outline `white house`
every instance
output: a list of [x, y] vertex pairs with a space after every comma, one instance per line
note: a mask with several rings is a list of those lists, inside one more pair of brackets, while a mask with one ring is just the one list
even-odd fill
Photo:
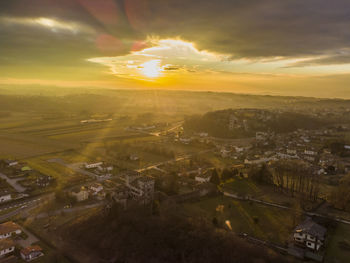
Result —
[[304, 150], [304, 154], [313, 156], [317, 155], [317, 152], [312, 150]]
[[310, 249], [314, 251], [318, 251], [322, 246], [324, 244], [326, 232], [327, 232], [327, 229], [320, 225], [316, 223], [310, 218], [308, 216], [308, 218], [295, 228], [293, 236], [296, 243]]
[[7, 192], [9, 191], [3, 190], [1, 191], [0, 192], [0, 203], [2, 203], [8, 201], [12, 199], [11, 194], [12, 193]]
[[0, 224], [0, 239], [5, 239], [12, 236], [14, 234], [21, 234], [22, 231], [20, 226], [15, 223], [11, 221], [10, 221]]
[[32, 246], [30, 246], [25, 248], [20, 251], [20, 254], [23, 260], [28, 261], [34, 260], [34, 259], [44, 255], [42, 252], [42, 248], [40, 246], [36, 245]]
[[2, 257], [13, 252], [14, 252], [15, 248], [15, 244], [14, 244], [13, 240], [9, 239], [1, 239], [0, 242], [0, 257]]
[[209, 182], [211, 178], [211, 174], [208, 172], [205, 173], [196, 175], [195, 177], [195, 181], [202, 183], [204, 183]]
[[18, 165], [18, 161], [12, 160], [7, 160], [5, 161], [8, 166], [10, 167]]
[[99, 162], [95, 163], [91, 163], [89, 164], [87, 163], [85, 164], [85, 168], [88, 169], [97, 168], [103, 164], [103, 162]]
[[98, 194], [99, 192], [103, 190], [103, 186], [102, 185], [98, 183], [95, 183], [91, 185], [90, 188], [92, 190], [94, 194]]

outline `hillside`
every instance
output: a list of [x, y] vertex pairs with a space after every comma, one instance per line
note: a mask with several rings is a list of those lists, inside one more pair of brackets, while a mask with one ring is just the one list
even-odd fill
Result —
[[300, 129], [316, 129], [322, 127], [331, 123], [331, 122], [317, 117], [313, 117], [304, 114], [292, 112], [281, 112], [264, 110], [250, 109], [242, 109], [238, 110], [230, 109], [211, 112], [209, 112], [203, 115], [192, 116], [185, 118], [184, 128], [186, 133], [199, 132], [206, 132], [211, 136], [223, 138], [238, 138], [254, 136], [256, 132], [261, 131], [267, 132], [268, 131], [277, 133], [290, 132]]

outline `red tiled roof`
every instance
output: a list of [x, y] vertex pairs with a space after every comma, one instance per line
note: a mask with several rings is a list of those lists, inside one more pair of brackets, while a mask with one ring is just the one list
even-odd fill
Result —
[[25, 248], [21, 250], [21, 253], [24, 255], [28, 255], [33, 252], [37, 251], [41, 252], [42, 250], [42, 248], [41, 247], [37, 245], [32, 245], [34, 246], [30, 246]]

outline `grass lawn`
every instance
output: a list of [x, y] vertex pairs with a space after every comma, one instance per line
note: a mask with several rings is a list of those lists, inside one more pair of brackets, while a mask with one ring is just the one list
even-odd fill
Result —
[[68, 168], [60, 164], [51, 162], [48, 162], [47, 156], [43, 156], [45, 157], [38, 157], [27, 159], [26, 161], [30, 167], [46, 175], [47, 175], [51, 176], [57, 180], [57, 185], [59, 186], [63, 184], [68, 180], [69, 180], [69, 177], [74, 176], [75, 172]]
[[235, 193], [239, 195], [249, 195], [255, 197], [259, 196], [257, 195], [262, 195], [262, 191], [259, 188], [253, 181], [246, 179], [238, 177], [235, 177], [223, 185], [223, 189], [227, 190], [233, 193]]
[[276, 208], [264, 206], [246, 201], [238, 201], [225, 197], [212, 197], [210, 198], [206, 198], [198, 202], [188, 203], [183, 204], [184, 210], [187, 216], [201, 216], [211, 221], [212, 221], [215, 216], [219, 221], [219, 225], [224, 225], [227, 220], [229, 221], [233, 231], [237, 233], [243, 232], [253, 236], [283, 245], [288, 239], [293, 228], [293, 215], [291, 211], [287, 210], [283, 210]]
[[224, 184], [223, 187], [226, 191], [238, 194], [242, 196], [247, 195], [254, 198], [268, 202], [274, 203], [290, 207], [294, 206], [292, 205], [299, 199], [291, 197], [289, 194], [284, 194], [279, 192], [275, 190], [273, 186], [269, 185], [260, 185], [253, 181], [245, 178], [236, 177], [231, 179]]
[[350, 258], [350, 249], [346, 249], [342, 248], [341, 243], [345, 241], [349, 244], [350, 244], [350, 225], [343, 224], [339, 223], [334, 232], [329, 234], [330, 235], [327, 246], [325, 261], [327, 263], [342, 263], [349, 262]]

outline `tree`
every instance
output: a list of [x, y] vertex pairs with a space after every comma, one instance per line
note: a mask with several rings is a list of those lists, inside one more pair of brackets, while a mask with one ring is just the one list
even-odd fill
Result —
[[350, 190], [349, 192], [350, 186], [350, 174], [349, 174], [343, 178], [340, 182], [338, 186], [331, 192], [330, 197], [330, 201], [333, 206], [338, 209], [345, 210], [348, 206], [350, 202]]
[[210, 177], [210, 182], [213, 183], [213, 184], [218, 186], [220, 183], [220, 179], [218, 173], [216, 169], [213, 169], [212, 172], [211, 179]]
[[178, 176], [176, 172], [172, 172], [170, 175], [168, 187], [168, 192], [171, 194], [177, 194], [179, 190], [179, 185], [178, 180], [179, 180]]
[[261, 184], [265, 183], [266, 184], [273, 184], [273, 177], [272, 173], [268, 169], [266, 164], [264, 164], [260, 167], [254, 167], [250, 170], [249, 175], [249, 177], [253, 179], [255, 181]]
[[215, 217], [213, 217], [212, 221], [213, 225], [217, 227], [218, 225], [218, 219]]
[[234, 175], [233, 172], [228, 169], [225, 168], [223, 171], [221, 176], [223, 181], [226, 181], [232, 178], [233, 178]]

